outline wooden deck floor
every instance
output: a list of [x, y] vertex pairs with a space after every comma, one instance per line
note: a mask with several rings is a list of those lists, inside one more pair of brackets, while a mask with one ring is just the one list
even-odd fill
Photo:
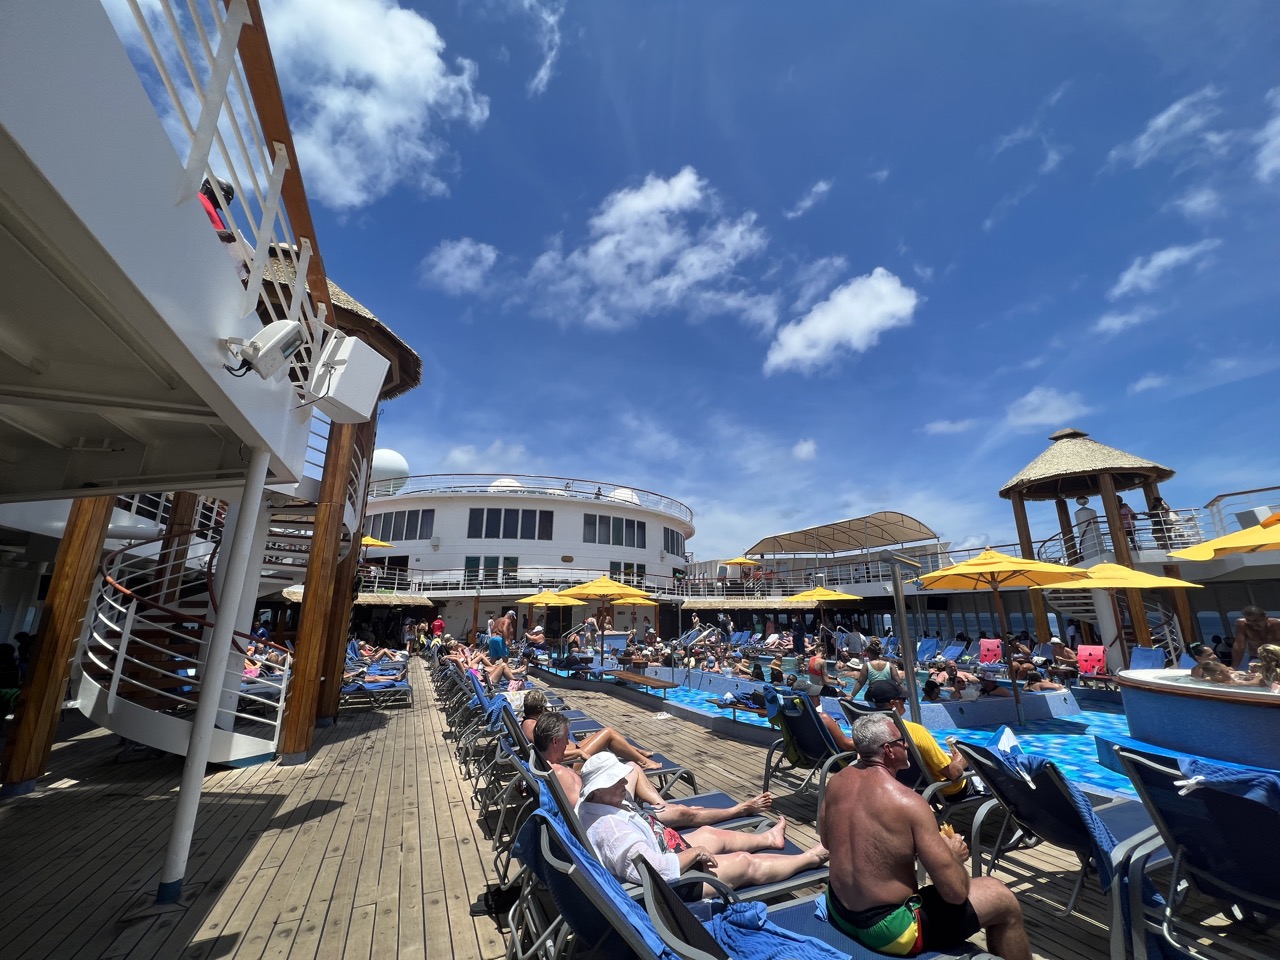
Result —
[[[460, 778], [422, 665], [415, 662], [411, 675], [419, 698], [416, 707], [346, 714], [336, 726], [319, 732], [317, 756], [304, 766], [262, 765], [208, 775], [181, 907], [149, 912], [172, 816], [182, 760], [163, 754], [117, 762], [117, 739], [76, 716], [66, 720], [47, 775], [36, 794], [0, 802], [0, 938], [6, 957], [145, 958], [284, 958], [389, 957], [482, 960], [504, 956], [504, 937], [491, 919], [470, 917], [468, 908], [491, 878], [489, 844], [469, 802], [469, 784]], [[701, 790], [721, 789], [743, 797], [759, 792], [765, 752], [664, 714], [659, 699], [651, 712], [593, 690], [568, 694], [571, 703], [696, 770]], [[1076, 913], [1062, 921], [1048, 914], [1039, 898], [1064, 902], [1074, 858], [1048, 849], [1014, 857], [1002, 875], [1022, 898], [1037, 957], [1104, 959], [1109, 953], [1104, 901], [1091, 881]], [[800, 844], [815, 840], [815, 804], [782, 792], [774, 808], [792, 820], [791, 834]]]

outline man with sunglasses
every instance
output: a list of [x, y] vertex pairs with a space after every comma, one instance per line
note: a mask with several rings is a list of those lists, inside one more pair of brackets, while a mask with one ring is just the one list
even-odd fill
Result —
[[1235, 626], [1235, 637], [1232, 650], [1231, 665], [1239, 670], [1247, 670], [1251, 659], [1257, 658], [1259, 647], [1268, 644], [1280, 644], [1280, 618], [1270, 617], [1265, 610], [1257, 606], [1251, 605], [1243, 608]]
[[[966, 864], [970, 851], [961, 836], [941, 834], [927, 801], [896, 780], [896, 773], [908, 766], [907, 745], [895, 723], [884, 716], [862, 716], [853, 726], [853, 739], [859, 760], [830, 779], [819, 812], [819, 836], [830, 852], [830, 879], [826, 896], [827, 918], [835, 927], [871, 949], [894, 956], [915, 956], [927, 950], [947, 950], [960, 946], [980, 930], [986, 929], [988, 951], [1007, 960], [1029, 960], [1031, 953], [1019, 903], [1003, 882], [991, 877], [970, 878]], [[918, 856], [933, 882], [921, 889], [916, 882], [915, 861]]]

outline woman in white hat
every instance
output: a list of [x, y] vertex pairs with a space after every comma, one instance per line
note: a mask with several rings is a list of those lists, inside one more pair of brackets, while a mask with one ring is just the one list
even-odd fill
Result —
[[[725, 830], [704, 825], [689, 833], [687, 838], [635, 810], [629, 800], [626, 787], [630, 767], [611, 753], [600, 753], [588, 759], [581, 769], [582, 785], [577, 812], [602, 864], [621, 881], [638, 883], [640, 878], [631, 858], [640, 853], [671, 883], [685, 871], [696, 869], [713, 874], [732, 888], [779, 881], [825, 863], [830, 855], [820, 843], [797, 855], [761, 852], [784, 848], [786, 818], [765, 833]], [[715, 895], [708, 889], [703, 895]]]

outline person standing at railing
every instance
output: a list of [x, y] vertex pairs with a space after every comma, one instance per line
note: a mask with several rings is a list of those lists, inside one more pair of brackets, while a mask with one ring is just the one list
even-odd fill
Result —
[[1135, 551], [1139, 550], [1136, 531], [1136, 525], [1137, 513], [1122, 499], [1118, 499], [1118, 507], [1121, 524], [1127, 541], [1131, 549]]
[[1152, 500], [1149, 511], [1145, 514], [1152, 521], [1152, 532], [1157, 545], [1163, 550], [1171, 550], [1171, 533], [1173, 525], [1177, 518], [1162, 497], [1157, 496]]

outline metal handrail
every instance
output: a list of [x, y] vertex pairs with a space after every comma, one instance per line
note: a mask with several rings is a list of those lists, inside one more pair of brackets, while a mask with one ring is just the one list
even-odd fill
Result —
[[410, 494], [449, 495], [467, 494], [534, 495], [598, 501], [604, 510], [609, 506], [640, 507], [671, 516], [691, 525], [694, 516], [691, 508], [675, 499], [655, 492], [602, 481], [562, 477], [513, 474], [434, 474], [385, 479], [370, 484], [369, 499], [373, 500]]

